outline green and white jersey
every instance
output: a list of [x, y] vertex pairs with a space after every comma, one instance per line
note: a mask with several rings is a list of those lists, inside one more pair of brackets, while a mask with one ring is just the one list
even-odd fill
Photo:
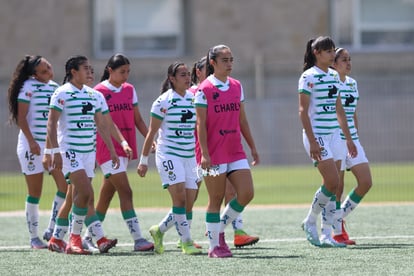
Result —
[[72, 151], [82, 153], [95, 152], [95, 144], [96, 136], [94, 115], [99, 112], [105, 114], [109, 112], [105, 99], [101, 93], [89, 87], [84, 85], [81, 90], [78, 89], [70, 83], [67, 83], [57, 88], [51, 99], [50, 107], [60, 112], [61, 112], [58, 125], [58, 141], [61, 152]]
[[340, 86], [338, 74], [335, 70], [329, 68], [327, 73], [317, 67], [314, 66], [303, 72], [299, 80], [298, 91], [305, 94], [309, 95], [310, 99], [308, 113], [315, 136], [316, 135], [327, 135], [332, 134], [335, 130], [339, 128], [336, 111], [336, 101], [340, 91]]
[[[355, 140], [359, 139], [357, 130], [355, 126], [354, 115], [356, 111], [357, 105], [359, 98], [359, 94], [357, 86], [357, 82], [352, 78], [347, 76], [344, 82], [340, 81], [341, 99], [342, 105], [346, 114], [348, 125], [351, 135], [352, 139]], [[343, 140], [346, 140], [344, 136], [342, 130], [340, 134]]]
[[[45, 142], [47, 133], [47, 124], [50, 100], [52, 95], [59, 85], [55, 82], [51, 80], [47, 83], [40, 82], [33, 78], [31, 78], [24, 82], [23, 86], [19, 93], [18, 98], [18, 102], [26, 103], [29, 104], [29, 109], [26, 118], [31, 132], [35, 140], [39, 142]], [[20, 129], [19, 137], [24, 137], [24, 136]]]
[[157, 147], [157, 151], [159, 151], [163, 154], [176, 156], [184, 158], [193, 158], [195, 155], [195, 133], [196, 115], [194, 103], [194, 96], [191, 92], [187, 91], [184, 97], [181, 96], [173, 90], [169, 89], [160, 96], [154, 102], [151, 109], [151, 116], [163, 121], [158, 132]]

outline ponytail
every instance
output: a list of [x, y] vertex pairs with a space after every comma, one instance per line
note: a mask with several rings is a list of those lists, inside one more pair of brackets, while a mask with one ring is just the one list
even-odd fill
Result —
[[315, 39], [311, 39], [307, 42], [306, 46], [306, 50], [304, 56], [304, 60], [303, 71], [305, 71], [310, 68], [314, 66], [316, 63], [316, 57], [314, 53], [315, 49], [317, 51], [327, 50], [336, 48], [334, 42], [330, 37], [326, 36], [320, 36]]

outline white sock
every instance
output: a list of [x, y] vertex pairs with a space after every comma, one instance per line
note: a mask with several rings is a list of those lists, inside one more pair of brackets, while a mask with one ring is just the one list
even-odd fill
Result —
[[243, 223], [242, 214], [240, 213], [235, 220], [232, 221], [233, 230], [236, 230], [243, 229]]
[[335, 197], [332, 197], [327, 203], [323, 209], [322, 211], [321, 226], [321, 234], [327, 236], [331, 236], [332, 234], [332, 229], [336, 207]]
[[86, 215], [78, 215], [74, 213], [72, 213], [72, 219], [71, 234], [77, 235], [81, 235], [83, 224], [85, 220]]
[[326, 196], [322, 191], [322, 187], [320, 187], [316, 192], [314, 196], [313, 203], [312, 201], [311, 207], [305, 220], [312, 223], [316, 223], [316, 219], [317, 217], [322, 211], [326, 204], [329, 200], [331, 196]]
[[240, 214], [240, 212], [238, 212], [231, 207], [230, 204], [227, 204], [221, 216], [220, 217], [220, 234], [222, 231], [223, 233], [226, 226], [237, 218]]
[[48, 229], [54, 229], [56, 222], [56, 218], [59, 210], [65, 200], [65, 198], [63, 198], [57, 194], [56, 194], [52, 203], [51, 215], [50, 218], [49, 222]]
[[171, 209], [169, 212], [160, 223], [159, 226], [160, 232], [163, 233], [164, 233], [174, 225], [174, 219], [173, 214]]
[[124, 220], [134, 241], [142, 238], [142, 235], [138, 219], [137, 217], [135, 217], [128, 219]]
[[55, 225], [53, 233], [53, 237], [60, 240], [63, 240], [65, 236], [68, 231], [69, 226], [64, 226], [56, 224]]
[[188, 223], [186, 218], [186, 214], [178, 214], [174, 213], [174, 216], [175, 224], [177, 232], [180, 237], [182, 242], [186, 242], [191, 241], [191, 237]]
[[97, 241], [104, 237], [105, 236], [104, 233], [102, 225], [100, 221], [98, 220], [96, 220], [94, 221], [88, 225], [88, 229], [90, 232], [92, 237]]
[[209, 249], [211, 250], [215, 248], [217, 246], [219, 246], [219, 237], [220, 223], [216, 223], [206, 222], [207, 237], [209, 241]]
[[26, 200], [26, 207], [25, 205], [26, 213], [26, 221], [27, 223], [30, 236], [31, 239], [38, 237], [38, 233], [39, 215], [39, 204], [27, 202]]
[[349, 196], [348, 195], [343, 203], [342, 202], [341, 208], [343, 212], [342, 218], [344, 218], [358, 206], [358, 203], [355, 202], [351, 200]]

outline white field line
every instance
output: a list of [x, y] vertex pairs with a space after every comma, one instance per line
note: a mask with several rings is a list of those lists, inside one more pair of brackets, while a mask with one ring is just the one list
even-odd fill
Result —
[[[353, 239], [358, 241], [365, 240], [390, 240], [394, 239], [394, 240], [398, 239], [403, 240], [410, 239], [414, 239], [414, 235], [393, 235], [389, 236], [375, 236], [353, 237]], [[267, 239], [261, 240], [256, 244], [264, 244], [283, 243], [302, 242], [307, 243], [305, 238], [281, 238], [279, 239]], [[29, 249], [28, 245], [20, 246], [15, 246], [0, 246], [0, 251], [14, 250], [18, 250]], [[123, 243], [115, 245], [117, 247], [133, 247], [134, 243]], [[171, 242], [164, 242], [164, 245], [175, 245], [177, 244], [176, 240]], [[207, 248], [209, 242], [201, 242], [197, 241], [198, 244], [206, 245], [203, 248]], [[358, 244], [354, 246], [350, 246], [350, 248], [358, 247]], [[250, 247], [254, 249], [254, 246]]]

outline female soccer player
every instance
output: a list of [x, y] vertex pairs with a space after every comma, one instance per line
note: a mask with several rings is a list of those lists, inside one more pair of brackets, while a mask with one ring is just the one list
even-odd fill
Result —
[[[322, 176], [322, 185], [315, 193], [309, 212], [302, 225], [308, 240], [312, 245], [328, 247], [342, 247], [346, 244], [336, 242], [331, 235], [332, 227], [323, 227], [320, 240], [316, 225], [316, 219], [331, 197], [335, 196], [336, 190], [339, 184], [339, 174], [340, 164], [346, 154], [344, 147], [339, 138], [339, 127], [341, 127], [346, 138], [349, 154], [354, 158], [357, 154], [357, 150], [352, 140], [340, 99], [339, 86], [339, 79], [336, 71], [330, 69], [335, 57], [335, 45], [330, 37], [320, 37], [307, 41], [303, 72], [300, 78], [298, 87], [299, 95], [299, 114], [303, 127], [303, 140], [305, 149]], [[333, 216], [331, 221], [326, 222], [326, 225], [332, 226]]]
[[74, 191], [72, 213], [72, 228], [66, 252], [70, 254], [87, 254], [91, 253], [82, 248], [81, 232], [83, 224], [92, 225], [100, 253], [105, 253], [117, 243], [116, 239], [112, 240], [105, 237], [102, 227], [92, 207], [87, 208], [93, 200], [93, 189], [90, 181], [94, 175], [95, 159], [95, 141], [96, 137], [95, 128], [99, 131], [109, 150], [114, 169], [119, 167], [119, 159], [116, 153], [110, 137], [110, 125], [105, 124], [106, 120], [102, 115], [108, 113], [108, 108], [102, 94], [85, 85], [88, 81], [88, 75], [91, 74], [90, 65], [87, 58], [83, 56], [73, 56], [65, 64], [66, 73], [63, 85], [56, 90], [51, 99], [47, 130], [47, 141], [52, 147], [51, 152], [45, 155], [44, 164], [48, 165], [63, 172], [73, 185]]
[[[372, 186], [372, 180], [369, 163], [364, 150], [359, 140], [358, 129], [357, 104], [359, 100], [359, 93], [357, 83], [353, 78], [349, 77], [352, 67], [350, 54], [345, 48], [337, 48], [335, 51], [335, 59], [332, 67], [338, 72], [340, 80], [341, 98], [342, 104], [346, 114], [352, 138], [357, 148], [358, 154], [355, 158], [347, 156], [340, 172], [340, 180], [336, 195], [336, 207], [340, 207], [338, 211], [339, 219], [335, 220], [333, 229], [334, 235], [334, 239], [339, 242], [354, 245], [355, 241], [349, 239], [349, 237], [344, 227], [342, 219], [346, 217], [350, 212], [354, 210]], [[345, 168], [353, 173], [357, 181], [357, 185], [348, 195], [341, 205], [341, 201], [344, 188], [344, 182]], [[341, 137], [344, 142], [345, 138], [342, 132]]]
[[[151, 109], [151, 114], [149, 130], [144, 143], [137, 171], [140, 176], [144, 177], [148, 168], [148, 155], [155, 136], [158, 132], [156, 155], [156, 163], [158, 171], [161, 177], [163, 187], [169, 191], [172, 202], [172, 217], [181, 240], [181, 244], [182, 252], [189, 255], [200, 254], [201, 250], [195, 247], [190, 233], [190, 229], [186, 215], [186, 189], [198, 190], [197, 186], [198, 178], [196, 170], [195, 149], [195, 140], [194, 133], [196, 120], [193, 94], [187, 90], [190, 86], [190, 73], [184, 63], [179, 62], [175, 62], [168, 67], [167, 77], [162, 86], [161, 95], [154, 102]], [[159, 254], [164, 253], [163, 238], [164, 233], [160, 229], [161, 221], [160, 225], [155, 225], [150, 228], [150, 233], [154, 240], [154, 251]]]
[[[199, 86], [195, 98], [197, 118], [197, 133], [201, 156], [199, 164], [202, 170], [209, 197], [206, 218], [207, 235], [209, 240], [209, 249], [208, 256], [215, 258], [231, 257], [232, 253], [226, 243], [224, 235], [224, 228], [234, 220], [244, 209], [254, 196], [252, 175], [241, 141], [242, 134], [250, 148], [253, 159], [252, 165], [258, 165], [259, 158], [245, 112], [243, 90], [239, 81], [230, 77], [233, 64], [233, 57], [230, 48], [225, 45], [218, 45], [209, 49], [207, 56], [206, 78]], [[235, 188], [237, 196], [228, 203], [220, 217], [220, 208], [224, 198], [227, 177]]]
[[93, 88], [103, 94], [109, 107], [110, 115], [113, 121], [120, 130], [125, 139], [122, 143], [129, 145], [132, 150], [132, 155], [126, 155], [123, 148], [115, 143], [115, 148], [117, 153], [120, 158], [120, 167], [116, 169], [112, 167], [112, 161], [110, 158], [110, 153], [100, 135], [97, 135], [97, 161], [103, 171], [104, 177], [96, 207], [96, 213], [102, 222], [115, 192], [118, 191], [122, 215], [132, 237], [134, 241], [134, 251], [144, 251], [153, 250], [154, 245], [142, 237], [141, 231], [138, 219], [134, 209], [132, 192], [127, 175], [127, 171], [128, 161], [137, 159], [136, 129], [145, 137], [148, 131], [147, 127], [140, 113], [138, 106], [138, 99], [135, 89], [131, 84], [127, 82], [130, 71], [130, 63], [127, 57], [121, 54], [117, 54], [110, 57], [106, 66], [100, 83]]
[[[39, 202], [42, 191], [44, 169], [42, 164], [42, 160], [45, 147], [47, 118], [49, 110], [48, 106], [50, 99], [58, 84], [52, 80], [53, 76], [53, 70], [51, 65], [43, 56], [27, 56], [18, 63], [8, 90], [8, 95], [10, 115], [10, 123], [15, 123], [20, 129], [17, 146], [17, 153], [22, 171], [25, 176], [28, 192], [25, 210], [27, 223], [29, 230], [31, 248], [37, 249], [48, 248], [38, 236], [39, 214]], [[53, 177], [58, 190], [53, 202], [51, 215], [48, 226], [43, 236], [44, 240], [49, 240], [54, 227], [57, 213], [65, 198], [66, 190], [66, 183], [63, 175], [61, 171], [50, 168], [46, 168]]]

